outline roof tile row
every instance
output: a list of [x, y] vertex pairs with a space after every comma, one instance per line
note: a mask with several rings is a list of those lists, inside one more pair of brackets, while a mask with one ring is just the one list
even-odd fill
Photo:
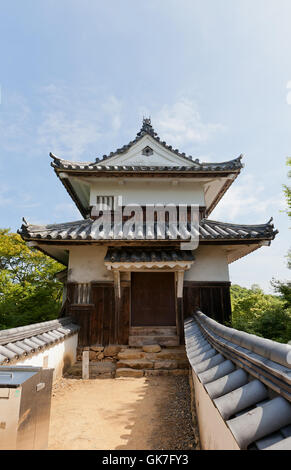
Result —
[[[175, 149], [164, 141], [161, 141], [151, 124], [151, 119], [145, 118], [140, 130], [137, 134], [135, 139], [131, 141], [127, 144], [108, 155], [103, 155], [102, 159], [96, 158], [95, 162], [72, 162], [61, 159], [52, 154], [50, 154], [54, 161], [51, 165], [57, 169], [95, 171], [131, 171], [135, 172], [152, 171], [211, 171], [234, 170], [238, 170], [242, 168], [241, 160], [242, 156], [228, 162], [218, 163], [200, 163], [198, 158], [193, 161], [192, 156], [186, 156], [186, 154]], [[149, 135], [162, 146], [176, 155], [183, 158], [188, 164], [187, 166], [170, 167], [166, 167], [147, 166], [143, 167], [139, 166], [123, 166], [109, 165], [102, 163], [113, 157], [126, 153], [131, 147], [142, 139], [145, 135]]]
[[[104, 227], [98, 219], [94, 220], [90, 218], [67, 223], [46, 225], [42, 226], [24, 223], [18, 233], [26, 240], [30, 239], [71, 241], [72, 240], [110, 240], [114, 239], [127, 240], [156, 240], [160, 239], [173, 240], [184, 240], [191, 237], [196, 237], [198, 234], [195, 228], [190, 226], [190, 224], [178, 226], [167, 223], [163, 226], [157, 223], [153, 225], [143, 223], [136, 227], [124, 223], [117, 232], [113, 224], [108, 227]], [[200, 241], [213, 240], [272, 240], [275, 236], [277, 232], [270, 220], [268, 223], [259, 225], [247, 225], [231, 224], [203, 219], [199, 223], [199, 235]]]
[[167, 172], [192, 172], [196, 173], [203, 172], [228, 172], [237, 171], [242, 168], [241, 157], [226, 162], [216, 163], [197, 163], [185, 166], [155, 166], [151, 165], [147, 166], [129, 165], [116, 165], [102, 164], [98, 162], [94, 163], [90, 162], [74, 162], [62, 159], [50, 153], [51, 158], [53, 158], [53, 162], [50, 164], [57, 170], [72, 170], [88, 172], [117, 172], [121, 173], [124, 172], [128, 173]]
[[115, 263], [124, 262], [163, 262], [190, 261], [194, 261], [194, 256], [191, 251], [185, 250], [149, 249], [145, 250], [144, 248], [132, 247], [134, 248], [125, 248], [119, 249], [113, 248], [109, 248], [106, 255], [104, 259], [105, 262]]
[[[226, 336], [230, 338], [235, 330], [221, 326], [212, 320], [199, 312], [194, 317], [185, 321], [185, 339], [187, 356], [194, 372], [208, 394], [232, 433], [236, 441], [241, 449], [251, 448], [262, 449], [291, 449], [291, 405], [283, 396], [275, 395], [273, 389], [270, 394], [262, 375], [257, 378], [250, 376], [249, 370], [244, 368], [242, 363], [233, 362], [216, 348], [215, 342], [210, 341], [209, 331], [215, 332], [214, 337], [221, 333], [223, 334], [222, 343]], [[290, 364], [284, 375], [286, 382], [290, 373]], [[241, 339], [244, 345], [247, 340], [244, 335]]]
[[45, 348], [53, 344], [63, 340], [68, 336], [75, 334], [79, 330], [79, 326], [73, 323], [69, 317], [61, 319], [29, 325], [22, 327], [14, 328], [0, 331], [0, 364], [4, 364], [10, 362], [18, 360]]

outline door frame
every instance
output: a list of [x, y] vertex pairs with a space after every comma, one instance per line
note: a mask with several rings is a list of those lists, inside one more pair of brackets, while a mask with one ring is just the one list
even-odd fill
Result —
[[136, 268], [132, 267], [128, 269], [120, 267], [117, 269], [112, 269], [113, 273], [118, 272], [114, 277], [115, 297], [116, 319], [119, 315], [120, 285], [122, 286], [123, 281], [120, 274], [126, 273], [130, 276], [128, 280], [130, 288], [128, 320], [129, 322], [129, 328], [131, 327], [132, 315], [132, 306], [131, 304], [132, 298], [131, 289], [132, 291], [131, 280], [131, 272], [170, 272], [174, 273], [175, 278], [174, 282], [175, 286], [175, 300], [176, 322], [177, 335], [180, 337], [180, 341], [182, 341], [184, 336], [184, 329], [183, 324], [184, 320], [183, 307], [183, 298], [184, 276], [185, 270], [190, 269], [186, 265], [184, 269], [180, 266], [173, 268]]

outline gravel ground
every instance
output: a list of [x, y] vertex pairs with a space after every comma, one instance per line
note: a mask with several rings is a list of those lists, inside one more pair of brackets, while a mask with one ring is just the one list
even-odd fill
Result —
[[49, 449], [70, 450], [80, 449], [125, 450], [195, 450], [195, 444], [190, 405], [190, 390], [188, 376], [163, 376], [155, 377], [83, 380], [74, 378], [63, 378], [54, 385], [53, 390], [50, 427]]
[[166, 400], [161, 399], [158, 416], [158, 420], [155, 425], [152, 435], [152, 444], [154, 450], [195, 450], [195, 445], [194, 432], [193, 432], [191, 411], [190, 394], [190, 389], [188, 376], [173, 377], [168, 377], [169, 383], [169, 394]]

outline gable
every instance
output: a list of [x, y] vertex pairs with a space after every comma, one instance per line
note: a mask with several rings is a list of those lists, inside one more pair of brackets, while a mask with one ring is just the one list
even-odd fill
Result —
[[[123, 165], [146, 166], [186, 166], [191, 167], [195, 166], [200, 167], [196, 163], [188, 159], [178, 155], [174, 152], [164, 147], [163, 145], [147, 134], [142, 137], [139, 141], [134, 144], [125, 152], [108, 158], [104, 164], [107, 165]], [[102, 165], [103, 161], [98, 164]]]

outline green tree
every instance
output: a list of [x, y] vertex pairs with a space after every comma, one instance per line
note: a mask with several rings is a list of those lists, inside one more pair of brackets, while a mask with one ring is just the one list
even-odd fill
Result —
[[267, 295], [256, 284], [250, 289], [248, 289], [235, 285], [231, 287], [232, 315], [231, 326], [236, 329], [277, 341], [285, 343], [291, 340], [291, 309], [286, 308], [286, 302], [281, 296]]
[[28, 247], [18, 234], [12, 233], [7, 229], [0, 229], [0, 329], [10, 328], [57, 318], [61, 306], [62, 288], [62, 284], [55, 279], [55, 274], [63, 268], [63, 266], [37, 250]]

